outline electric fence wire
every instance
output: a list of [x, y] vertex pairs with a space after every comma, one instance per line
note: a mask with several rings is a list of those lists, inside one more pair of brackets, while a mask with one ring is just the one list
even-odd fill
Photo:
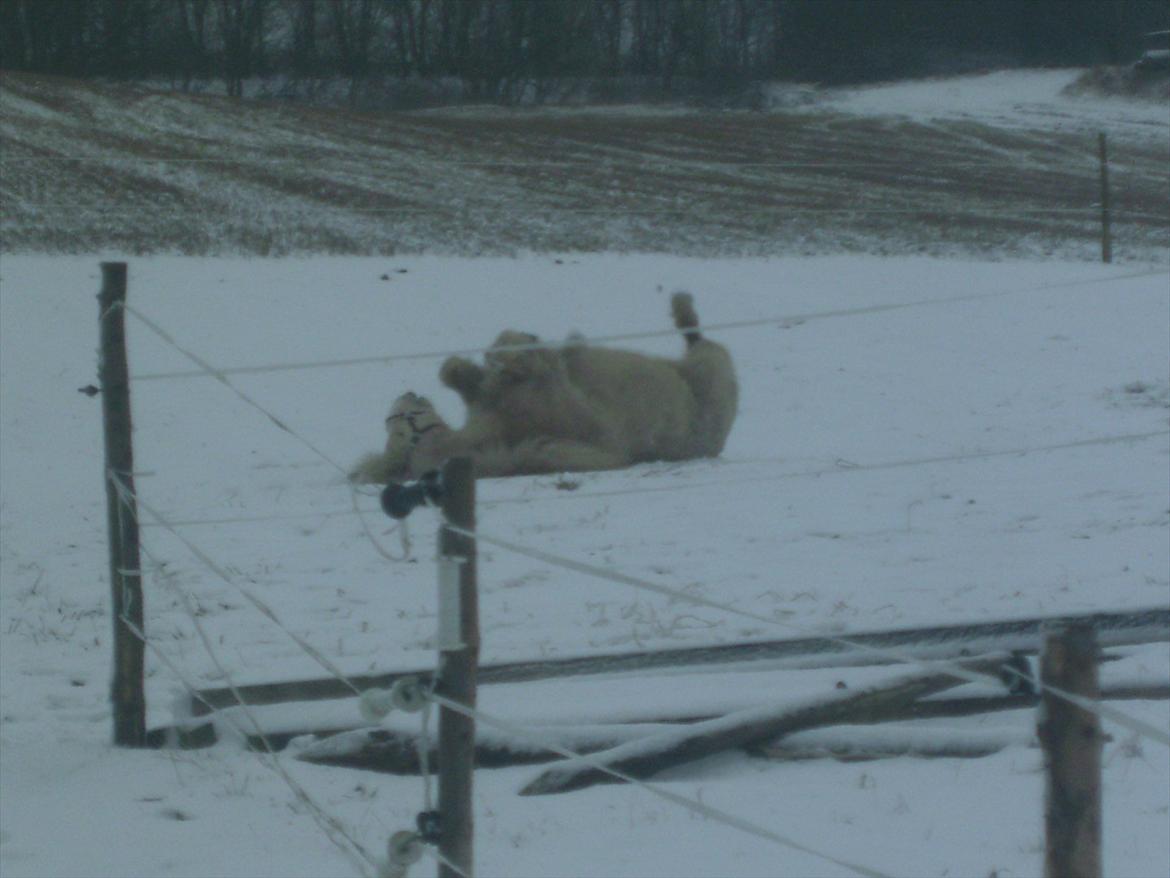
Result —
[[[561, 349], [570, 345], [580, 344], [579, 340], [547, 341], [486, 347], [475, 347], [326, 360], [292, 362], [233, 367], [212, 367], [181, 347], [173, 338], [137, 309], [125, 304], [125, 309], [143, 322], [162, 338], [200, 366], [199, 370], [148, 373], [131, 377], [132, 382], [181, 379], [197, 377], [213, 377], [235, 390], [225, 376], [346, 367], [419, 360], [442, 359], [451, 356], [472, 356], [501, 351], [516, 352], [535, 350]], [[1166, 276], [1168, 272], [1164, 269], [1156, 271], [1142, 270], [1103, 278], [1083, 279], [1007, 289], [991, 293], [978, 293], [934, 299], [921, 299], [912, 301], [703, 324], [698, 327], [699, 332], [707, 333], [772, 326], [792, 326], [818, 320], [854, 317], [916, 308], [995, 299], [1056, 289], [1101, 285], [1127, 280]], [[682, 330], [671, 328], [601, 335], [586, 339], [586, 344], [603, 344], [677, 336], [682, 334]], [[265, 411], [266, 415], [284, 431], [290, 429], [279, 419]], [[340, 469], [339, 465], [325, 457], [330, 464]]]
[[[176, 585], [170, 576], [161, 575], [162, 582], [176, 597], [192, 624], [210, 660], [232, 694], [238, 708], [251, 726], [264, 751], [255, 751], [261, 763], [273, 770], [286, 784], [333, 843], [357, 864], [364, 875], [367, 865], [376, 874], [381, 866], [350, 833], [340, 821], [317, 804], [304, 787], [291, 776], [265, 733], [261, 724], [237, 688], [232, 674], [222, 662], [187, 593]], [[200, 694], [198, 689], [157, 644], [153, 641], [123, 613], [121, 622], [169, 668], [192, 697], [212, 708]], [[132, 510], [131, 500], [149, 511], [149, 507], [133, 496], [118, 474], [110, 472], [108, 476], [118, 495], [120, 509]], [[266, 615], [312, 656], [320, 661], [323, 657], [281, 624], [270, 610]], [[213, 713], [230, 726], [244, 740], [247, 736], [241, 725], [227, 712], [213, 709]], [[143, 553], [161, 572], [166, 568], [145, 544], [139, 544]], [[244, 594], [264, 613], [265, 608], [244, 590]], [[211, 560], [200, 551], [204, 564]], [[209, 566], [214, 570], [221, 570], [211, 561]], [[349, 847], [339, 841], [337, 836], [341, 836]]]
[[[999, 682], [996, 678], [970, 671], [956, 662], [920, 659], [888, 648], [869, 645], [843, 637], [828, 635], [769, 616], [756, 613], [614, 570], [557, 555], [446, 522], [444, 527], [465, 537], [552, 565], [598, 578], [667, 596], [674, 600], [720, 611], [756, 622], [779, 627], [809, 636], [820, 637], [849, 649], [901, 663], [916, 665], [933, 672], [945, 673], [968, 682], [982, 683]], [[1170, 734], [1151, 723], [1129, 716], [1113, 707], [1050, 685], [1021, 672], [1020, 677], [1035, 687], [1035, 691], [1046, 691], [1085, 710], [1112, 721], [1134, 733], [1170, 748]]]

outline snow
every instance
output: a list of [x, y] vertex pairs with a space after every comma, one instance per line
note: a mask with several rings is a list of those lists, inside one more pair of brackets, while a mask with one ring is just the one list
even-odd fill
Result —
[[1046, 70], [1000, 70], [971, 75], [832, 89], [821, 92], [821, 101], [803, 104], [806, 109], [826, 107], [839, 112], [867, 116], [897, 116], [921, 120], [977, 120], [1011, 128], [1034, 128], [1046, 122], [1054, 129], [1095, 131], [1106, 125], [1126, 137], [1147, 135], [1153, 138], [1164, 138], [1166, 107], [1158, 101], [1069, 94], [1066, 90], [1086, 71], [1079, 68]]
[[[478, 486], [478, 524], [486, 533], [773, 619], [772, 625], [603, 581], [483, 545], [479, 555], [484, 663], [1031, 616], [1168, 606], [1170, 596], [1170, 290], [1165, 259], [1116, 267], [1087, 263], [842, 256], [721, 259], [599, 253], [470, 259], [435, 256], [263, 260], [129, 256], [129, 303], [217, 368], [302, 363], [479, 347], [507, 325], [557, 339], [576, 328], [589, 337], [666, 328], [670, 291], [691, 289], [704, 323], [760, 322], [711, 334], [731, 347], [742, 385], [739, 418], [720, 459], [571, 476], [483, 481]], [[0, 265], [0, 872], [5, 875], [352, 876], [360, 868], [323, 834], [310, 808], [266, 762], [231, 738], [199, 751], [122, 751], [109, 745], [109, 615], [99, 403], [75, 391], [94, 381], [99, 261], [123, 254], [49, 257], [5, 253]], [[190, 682], [224, 685], [175, 589], [189, 593], [218, 658], [237, 684], [322, 676], [324, 671], [240, 591], [269, 604], [284, 626], [350, 674], [433, 666], [436, 604], [433, 512], [412, 517], [413, 561], [393, 564], [376, 552], [354, 512], [341, 470], [382, 443], [381, 422], [392, 398], [407, 388], [430, 396], [447, 419], [460, 420], [459, 402], [437, 382], [438, 358], [232, 376], [232, 383], [296, 432], [286, 433], [219, 383], [202, 377], [133, 383], [138, 492], [227, 574], [220, 579], [143, 508], [147, 633]], [[833, 855], [893, 875], [1038, 875], [1042, 870], [1043, 773], [1029, 710], [850, 734], [864, 744], [1001, 741], [1006, 748], [988, 758], [773, 762], [730, 753], [659, 775], [654, 784]], [[482, 770], [475, 775], [476, 870], [484, 876], [832, 876], [852, 874], [842, 866], [756, 838], [628, 786], [609, 785], [551, 798], [516, 796], [540, 767]], [[482, 687], [480, 706], [520, 726], [580, 728], [626, 718], [741, 709], [870, 683], [891, 669], [793, 670], [731, 666]], [[1105, 873], [1142, 877], [1170, 875], [1170, 752], [1109, 721], [1104, 763]], [[280, 765], [355, 840], [379, 857], [391, 833], [412, 827], [425, 799], [422, 780], [296, 762], [289, 751]], [[994, 92], [1024, 108], [1061, 88], [1058, 72], [956, 83], [953, 95], [913, 85], [862, 90], [837, 108], [869, 113], [998, 112]], [[132, 375], [193, 370], [192, 362], [127, 315]], [[258, 709], [267, 727], [358, 722], [357, 699]], [[1105, 682], [1166, 682], [1170, 650], [1133, 646], [1101, 670]], [[148, 654], [149, 725], [183, 719], [184, 681]], [[1170, 729], [1170, 703], [1111, 702], [1144, 723]], [[367, 521], [387, 550], [399, 546], [373, 495], [358, 497]], [[648, 353], [676, 354], [678, 339], [658, 336], [625, 343]], [[389, 726], [414, 729], [418, 719], [392, 713]], [[838, 741], [830, 729], [806, 743]]]

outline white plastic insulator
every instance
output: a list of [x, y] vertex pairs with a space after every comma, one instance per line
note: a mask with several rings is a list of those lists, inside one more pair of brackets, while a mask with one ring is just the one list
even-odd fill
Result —
[[426, 702], [426, 697], [417, 677], [406, 677], [395, 681], [390, 691], [391, 703], [394, 708], [406, 712], [418, 712], [423, 708]]
[[388, 859], [391, 864], [399, 864], [404, 868], [420, 860], [423, 854], [423, 844], [417, 833], [407, 830], [395, 832], [390, 838], [388, 844]]
[[388, 715], [395, 706], [394, 701], [393, 690], [373, 688], [363, 691], [359, 699], [359, 707], [362, 717], [368, 722], [376, 722]]

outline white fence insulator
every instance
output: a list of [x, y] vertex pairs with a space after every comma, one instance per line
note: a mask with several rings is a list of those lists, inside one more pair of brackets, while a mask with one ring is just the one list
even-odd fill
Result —
[[390, 713], [394, 706], [392, 690], [377, 688], [371, 688], [362, 692], [359, 699], [359, 708], [362, 718], [368, 722], [375, 723], [380, 721]]
[[439, 583], [438, 610], [437, 647], [440, 652], [456, 651], [465, 648], [462, 640], [460, 568], [466, 559], [452, 556], [441, 556], [438, 560]]
[[387, 859], [381, 866], [379, 870], [379, 878], [405, 878], [409, 867], [420, 860], [423, 854], [423, 844], [417, 833], [405, 829], [394, 833], [389, 839], [387, 849]]

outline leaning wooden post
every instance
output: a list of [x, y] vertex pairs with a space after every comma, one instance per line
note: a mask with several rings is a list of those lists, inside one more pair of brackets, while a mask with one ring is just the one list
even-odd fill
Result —
[[[476, 704], [476, 681], [479, 652], [479, 634], [476, 577], [476, 540], [443, 525], [439, 537], [440, 573], [439, 621], [440, 657], [436, 686], [438, 694], [473, 709]], [[472, 789], [474, 765], [475, 719], [445, 707], [440, 709], [438, 742], [440, 831], [439, 851], [450, 867], [441, 861], [437, 873], [442, 878], [473, 875], [473, 832]], [[475, 527], [475, 481], [472, 461], [467, 458], [454, 458], [444, 466], [442, 474], [442, 510], [445, 522], [471, 532]]]
[[1099, 138], [1100, 185], [1101, 191], [1100, 199], [1101, 207], [1102, 241], [1102, 262], [1107, 263], [1112, 263], [1111, 216], [1111, 211], [1108, 169], [1107, 139], [1106, 133], [1100, 132]]
[[[1101, 756], [1103, 740], [1097, 714], [1076, 705], [1045, 688], [1040, 707], [1038, 734], [1045, 755], [1046, 775], [1045, 823], [1046, 828], [1045, 878], [1100, 878], [1102, 871], [1101, 840]], [[1098, 699], [1097, 643], [1094, 629], [1085, 625], [1069, 625], [1052, 629], [1046, 638], [1041, 663], [1041, 682], [1045, 686], [1088, 699]]]
[[134, 490], [128, 367], [125, 340], [123, 305], [127, 287], [127, 264], [120, 262], [101, 263], [103, 282], [98, 296], [100, 337], [99, 381], [102, 401], [105, 455], [104, 481], [106, 486], [110, 579], [112, 602], [114, 660], [111, 693], [114, 722], [113, 743], [120, 746], [141, 746], [145, 745], [144, 645], [136, 632], [145, 630], [140, 568], [138, 521]]

